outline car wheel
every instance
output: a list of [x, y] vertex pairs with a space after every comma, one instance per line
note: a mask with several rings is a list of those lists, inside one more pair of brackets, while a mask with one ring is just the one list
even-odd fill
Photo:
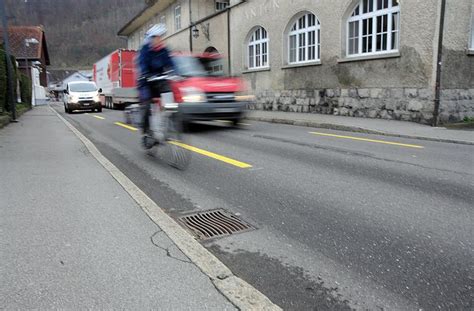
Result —
[[188, 133], [192, 131], [192, 125], [190, 121], [186, 120], [182, 120], [181, 123], [182, 129], [181, 129], [184, 133]]
[[233, 119], [232, 121], [232, 125], [236, 127], [238, 127], [240, 124], [242, 120], [240, 119]]
[[132, 124], [132, 122], [130, 112], [127, 111], [124, 113], [125, 117], [125, 123], [128, 124]]

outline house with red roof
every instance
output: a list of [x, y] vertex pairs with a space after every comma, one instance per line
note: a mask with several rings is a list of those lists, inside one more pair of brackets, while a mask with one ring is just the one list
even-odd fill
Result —
[[[40, 26], [10, 26], [8, 28], [11, 53], [16, 57], [20, 70], [25, 74], [31, 78], [31, 67], [37, 67], [40, 71], [40, 82], [41, 86], [47, 87], [47, 75], [46, 66], [50, 65], [50, 61], [44, 29]], [[0, 41], [3, 45], [3, 29], [0, 27]]]

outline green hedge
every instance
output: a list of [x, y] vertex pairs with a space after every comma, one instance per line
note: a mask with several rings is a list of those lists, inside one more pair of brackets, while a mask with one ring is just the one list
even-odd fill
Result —
[[2, 50], [0, 46], [0, 113], [2, 113], [9, 110], [7, 106], [7, 76], [6, 55], [3, 49]]
[[[13, 99], [16, 103], [17, 99], [17, 81], [20, 81], [21, 97], [22, 102], [30, 104], [31, 102], [31, 83], [30, 79], [26, 76], [20, 73], [20, 70], [16, 66], [16, 60], [12, 55], [11, 59], [13, 67], [13, 75], [12, 80], [16, 82], [13, 83]], [[0, 47], [0, 114], [6, 112], [10, 112], [8, 89], [7, 70], [6, 54], [1, 45]]]

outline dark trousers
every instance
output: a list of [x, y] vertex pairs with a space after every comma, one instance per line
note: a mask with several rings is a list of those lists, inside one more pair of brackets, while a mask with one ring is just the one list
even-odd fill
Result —
[[[142, 128], [144, 135], [148, 132], [150, 125], [149, 118], [151, 114], [151, 104], [153, 103], [153, 99], [149, 99], [141, 103], [142, 113]], [[161, 93], [171, 92], [171, 88], [169, 82], [165, 80], [161, 80], [150, 84], [149, 86], [153, 98], [159, 98], [161, 95]]]
[[150, 120], [149, 120], [151, 113], [151, 106], [152, 100], [148, 100], [146, 101], [141, 103], [142, 115], [142, 128], [143, 134], [146, 134], [148, 132], [150, 125]]

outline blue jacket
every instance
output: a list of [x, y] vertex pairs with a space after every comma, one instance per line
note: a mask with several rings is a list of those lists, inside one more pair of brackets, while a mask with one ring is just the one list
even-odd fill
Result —
[[139, 72], [137, 84], [138, 89], [141, 102], [146, 101], [151, 99], [152, 95], [149, 87], [146, 81], [146, 78], [151, 77], [149, 76], [160, 74], [166, 71], [175, 69], [175, 67], [171, 57], [170, 56], [169, 51], [165, 46], [158, 51], [153, 49], [149, 43], [143, 45], [139, 52], [138, 61]]

